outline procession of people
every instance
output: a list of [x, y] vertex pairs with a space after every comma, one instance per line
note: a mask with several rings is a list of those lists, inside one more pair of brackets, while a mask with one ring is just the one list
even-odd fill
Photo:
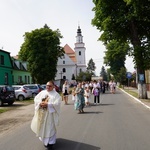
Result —
[[[104, 94], [106, 90], [109, 91], [110, 89], [110, 93], [115, 93], [116, 83], [112, 80], [109, 82], [101, 81], [103, 80], [98, 81], [94, 80], [95, 81], [87, 82], [78, 82], [77, 85], [74, 86], [71, 91], [72, 91], [72, 99], [74, 103], [74, 106], [75, 110], [78, 110], [78, 114], [84, 113], [84, 108], [93, 105], [97, 105], [101, 104], [102, 100], [101, 99], [101, 94]], [[93, 94], [93, 98], [92, 96]]]
[[116, 88], [116, 84], [112, 79], [109, 83], [101, 80], [99, 81], [93, 80], [95, 81], [85, 82], [79, 82], [71, 88], [70, 87], [68, 81], [65, 81], [62, 87], [62, 95], [55, 90], [53, 81], [48, 81], [46, 85], [46, 89], [40, 92], [34, 99], [34, 103], [35, 109], [33, 118], [31, 122], [31, 129], [36, 135], [46, 148], [48, 150], [53, 150], [56, 143], [56, 139], [57, 127], [59, 124], [60, 109], [61, 103], [63, 100], [65, 105], [68, 105], [69, 101], [69, 94], [72, 94], [72, 100], [74, 104], [74, 109], [78, 111], [78, 115], [84, 113], [84, 108], [87, 107], [94, 105], [98, 105], [101, 104], [101, 97], [100, 95], [105, 93], [105, 91], [110, 89], [110, 93], [115, 93]]

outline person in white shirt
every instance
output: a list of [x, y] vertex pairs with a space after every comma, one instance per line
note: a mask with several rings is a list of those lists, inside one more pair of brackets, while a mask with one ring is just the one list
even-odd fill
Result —
[[69, 92], [69, 85], [67, 81], [65, 81], [62, 88], [63, 100], [64, 100], [66, 105], [68, 104], [68, 100]]
[[99, 104], [100, 102], [100, 95], [99, 97], [100, 93], [100, 85], [95, 79], [93, 86], [92, 92], [94, 96], [94, 104]]
[[86, 87], [84, 91], [85, 103], [86, 106], [89, 106], [91, 101], [91, 91], [89, 87]]
[[115, 94], [116, 88], [116, 84], [112, 79], [109, 83], [110, 91], [112, 94]]

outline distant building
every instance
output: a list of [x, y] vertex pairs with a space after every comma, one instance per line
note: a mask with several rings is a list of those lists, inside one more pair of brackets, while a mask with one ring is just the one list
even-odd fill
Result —
[[0, 85], [10, 85], [17, 84], [32, 83], [32, 79], [30, 73], [27, 69], [27, 62], [25, 62], [18, 60], [18, 56], [12, 57], [10, 57], [10, 53], [6, 51], [2, 50], [0, 50]]
[[22, 61], [18, 59], [18, 56], [14, 56], [10, 59], [12, 59], [13, 69], [12, 80], [13, 78], [13, 84], [31, 84], [32, 82], [32, 78], [30, 73], [27, 68], [27, 63], [26, 61]]
[[3, 50], [0, 50], [0, 85], [12, 85], [13, 81], [12, 77], [13, 69], [13, 65], [11, 60], [10, 53]]
[[76, 40], [74, 51], [67, 43], [64, 47], [65, 54], [63, 58], [59, 58], [58, 60], [57, 67], [57, 74], [55, 80], [62, 79], [66, 80], [71, 81], [73, 76], [77, 77], [76, 76], [81, 72], [85, 72], [86, 70], [86, 66], [85, 49], [86, 51], [85, 44], [83, 42], [83, 38], [82, 33], [80, 27], [81, 26], [78, 26]]

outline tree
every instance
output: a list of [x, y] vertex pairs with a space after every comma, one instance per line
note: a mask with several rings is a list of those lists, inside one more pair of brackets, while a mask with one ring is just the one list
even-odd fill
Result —
[[110, 42], [106, 44], [106, 47], [107, 51], [105, 52], [104, 63], [105, 64], [108, 66], [110, 66], [110, 70], [114, 77], [118, 72], [119, 72], [122, 67], [125, 68], [125, 65], [126, 55], [129, 49], [129, 45], [126, 43], [121, 43], [120, 41], [112, 40]]
[[80, 72], [78, 76], [76, 77], [76, 81], [91, 81], [91, 76], [92, 78], [91, 72], [90, 74], [87, 70], [87, 72]]
[[52, 80], [54, 79], [57, 72], [57, 62], [59, 57], [60, 57], [64, 54], [64, 50], [63, 49], [60, 45], [60, 38], [62, 38], [62, 37], [58, 29], [54, 31], [50, 29], [47, 25], [44, 25], [44, 27], [39, 29], [36, 29], [30, 32], [26, 32], [24, 36], [24, 42], [21, 46], [21, 48], [19, 52], [19, 58], [24, 61], [27, 61], [28, 63], [28, 69], [31, 74], [32, 78], [34, 83], [45, 83], [50, 80]]
[[119, 70], [118, 74], [116, 74], [114, 78], [116, 78], [114, 79], [122, 85], [125, 85], [127, 81], [126, 72], [127, 72], [125, 67], [123, 67]]
[[107, 81], [110, 81], [111, 79], [111, 72], [109, 67], [107, 70]]
[[[150, 53], [149, 49], [150, 45], [149, 38], [150, 40], [150, 1], [146, 0], [108, 0], [93, 0], [95, 6], [92, 11], [95, 11], [95, 16], [92, 21], [92, 24], [96, 26], [98, 30], [102, 31], [102, 34], [100, 38], [105, 44], [109, 43], [109, 41], [115, 39], [115, 40], [119, 40], [125, 43], [125, 42], [129, 42], [131, 44], [132, 48], [131, 50], [130, 48], [130, 54], [134, 57], [134, 61], [137, 67], [137, 73], [140, 74], [144, 74], [145, 76], [145, 70], [149, 69], [150, 63], [149, 59], [150, 57]], [[145, 79], [144, 77], [144, 80], [142, 84], [141, 83], [138, 77], [138, 79], [140, 98], [147, 98]]]
[[100, 75], [103, 79], [104, 81], [108, 81], [107, 78], [107, 73], [103, 65], [101, 69]]
[[96, 68], [95, 64], [92, 58], [91, 58], [88, 63], [87, 71], [91, 73], [92, 73], [92, 75], [96, 74], [94, 72]]

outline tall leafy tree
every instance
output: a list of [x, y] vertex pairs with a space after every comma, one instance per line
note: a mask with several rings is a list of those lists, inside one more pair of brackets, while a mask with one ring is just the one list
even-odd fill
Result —
[[107, 81], [109, 81], [113, 78], [111, 78], [111, 72], [109, 67], [107, 70]]
[[106, 44], [106, 49], [107, 51], [105, 52], [104, 63], [108, 66], [110, 66], [110, 70], [113, 75], [113, 76], [117, 75], [117, 74], [123, 66], [124, 69], [125, 67], [125, 65], [126, 55], [129, 49], [129, 45], [126, 43], [121, 43], [120, 41], [112, 40], [110, 42]]
[[123, 85], [125, 85], [127, 80], [126, 74], [127, 72], [125, 67], [121, 67], [123, 68], [120, 68], [119, 72], [114, 76], [116, 77], [114, 77], [116, 81]]
[[76, 81], [81, 81], [79, 82], [84, 81], [91, 81], [91, 77], [92, 77], [91, 73], [87, 71], [88, 72], [80, 72], [78, 76], [76, 77]]
[[88, 72], [92, 73], [92, 75], [96, 74], [94, 72], [96, 68], [95, 64], [92, 58], [91, 58], [88, 63], [87, 70]]
[[101, 70], [100, 75], [103, 79], [104, 81], [108, 81], [107, 78], [107, 73], [104, 66], [102, 66]]
[[[150, 68], [150, 53], [149, 49], [150, 45], [149, 41], [150, 37], [150, 1], [148, 0], [93, 0], [95, 6], [92, 11], [95, 11], [95, 16], [92, 21], [92, 24], [96, 26], [98, 30], [103, 31], [101, 36], [100, 39], [101, 40], [105, 43], [109, 43], [109, 41], [113, 39], [120, 40], [123, 42], [130, 42], [132, 45], [132, 49], [129, 53], [134, 57], [134, 61], [137, 67], [137, 73], [140, 74], [145, 74], [145, 70]], [[140, 98], [147, 98], [145, 80], [145, 78], [142, 85], [140, 81], [139, 83], [139, 88], [143, 89], [144, 90], [139, 90], [140, 94]], [[139, 82], [139, 77], [138, 80]]]
[[36, 29], [30, 32], [26, 32], [24, 36], [24, 41], [19, 52], [19, 57], [20, 59], [28, 62], [28, 69], [30, 72], [34, 83], [45, 83], [49, 80], [50, 80], [54, 79], [57, 72], [57, 64], [58, 58], [62, 56], [64, 54], [64, 50], [63, 49], [60, 45], [60, 38], [62, 38], [62, 37], [59, 30], [58, 29], [54, 31], [51, 29], [46, 25], [43, 26], [45, 27], [38, 29]]

